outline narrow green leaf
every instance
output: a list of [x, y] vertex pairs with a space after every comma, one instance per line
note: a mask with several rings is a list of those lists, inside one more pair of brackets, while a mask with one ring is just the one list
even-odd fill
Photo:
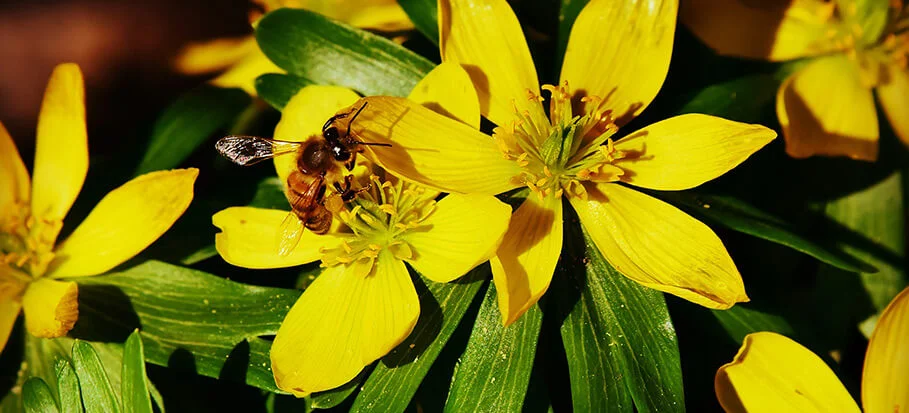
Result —
[[381, 412], [404, 411], [427, 373], [459, 323], [485, 280], [491, 277], [489, 267], [485, 265], [472, 271], [456, 282], [450, 283], [436, 283], [415, 277], [421, 307], [420, 318], [416, 327], [407, 339], [379, 362], [367, 381], [363, 384], [351, 411], [360, 412], [372, 411]]
[[331, 20], [316, 13], [300, 9], [283, 8], [271, 12], [259, 21], [256, 32], [256, 37], [261, 49], [272, 61], [292, 74], [308, 79], [320, 84], [331, 84], [349, 87], [365, 95], [379, 95], [406, 96], [423, 76], [434, 67], [433, 63], [406, 49], [384, 38]]
[[301, 77], [283, 74], [265, 74], [258, 77], [255, 82], [255, 87], [258, 95], [270, 105], [281, 112], [291, 98], [301, 89], [306, 86], [314, 84], [312, 81]]
[[41, 378], [31, 378], [25, 382], [22, 390], [23, 396], [23, 404], [25, 412], [30, 413], [55, 413], [59, 411], [56, 402], [48, 385]]
[[55, 366], [59, 399], [60, 401], [60, 409], [62, 413], [82, 413], [82, 401], [80, 385], [75, 372], [70, 362], [63, 358], [58, 358]]
[[123, 362], [123, 366], [121, 378], [121, 395], [124, 411], [142, 413], [152, 413], [152, 406], [148, 386], [148, 382], [146, 373], [143, 344], [138, 329], [129, 336], [124, 345]]
[[574, 411], [605, 411], [628, 412], [634, 411], [633, 406], [640, 412], [681, 412], [685, 409], [680, 356], [675, 330], [662, 293], [639, 285], [623, 276], [606, 261], [585, 232], [582, 237], [576, 230], [566, 229], [565, 251], [570, 254], [554, 280], [559, 299], [558, 306], [569, 306], [567, 316], [561, 329], [562, 337], [569, 365]]
[[720, 323], [725, 330], [737, 343], [741, 344], [746, 336], [751, 333], [763, 331], [767, 331], [774, 332], [791, 337], [796, 335], [795, 331], [785, 318], [750, 308], [745, 304], [738, 304], [727, 310], [711, 310], [711, 312]]
[[351, 381], [335, 389], [322, 392], [315, 393], [309, 396], [310, 402], [309, 406], [314, 409], [328, 409], [336, 407], [345, 401], [360, 385], [367, 378], [369, 368], [367, 367]]
[[73, 333], [82, 336], [108, 337], [115, 335], [122, 337], [140, 326], [147, 362], [218, 378], [238, 381], [270, 391], [278, 391], [273, 380], [268, 353], [271, 342], [257, 337], [276, 334], [282, 320], [300, 295], [300, 291], [244, 285], [202, 272], [154, 261], [150, 261], [122, 271], [104, 276], [80, 279], [80, 324], [84, 329]]
[[756, 122], [761, 119], [775, 98], [778, 87], [783, 82], [781, 77], [770, 74], [757, 74], [711, 85], [695, 93], [679, 111], [679, 113], [703, 113], [743, 122]]
[[849, 271], [860, 272], [876, 272], [875, 267], [851, 255], [840, 248], [827, 242], [815, 241], [803, 234], [799, 229], [777, 217], [767, 213], [738, 199], [726, 196], [698, 194], [689, 191], [679, 192], [650, 192], [654, 195], [676, 205], [706, 223], [718, 225], [792, 248], [833, 266]]
[[181, 96], [162, 113], [155, 123], [148, 148], [136, 171], [136, 175], [158, 170], [171, 169], [180, 165], [195, 149], [208, 140], [217, 130], [226, 128], [250, 103], [250, 97], [240, 89], [227, 89], [204, 85]]
[[73, 346], [73, 363], [82, 391], [83, 405], [87, 413], [105, 413], [120, 412], [120, 407], [109, 379], [104, 369], [98, 354], [92, 346], [86, 342], [77, 339]]
[[466, 348], [455, 370], [445, 408], [445, 412], [478, 411], [495, 411], [508, 412], [521, 410], [529, 382], [542, 321], [542, 313], [538, 306], [533, 306], [517, 321], [507, 328], [502, 325], [502, 319], [499, 311], [494, 285], [490, 284], [480, 308], [475, 324]]
[[398, 2], [418, 30], [432, 42], [437, 45], [439, 44], [438, 9], [437, 0], [399, 0]]
[[566, 51], [571, 29], [577, 17], [589, 0], [561, 0], [559, 15], [558, 40], [558, 47], [557, 51], [555, 73], [559, 73], [562, 62]]

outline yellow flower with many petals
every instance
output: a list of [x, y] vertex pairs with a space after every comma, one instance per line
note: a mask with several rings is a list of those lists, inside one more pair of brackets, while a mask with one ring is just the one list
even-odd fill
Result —
[[[643, 110], [657, 94], [668, 71], [678, 4], [673, 1], [590, 1], [574, 23], [562, 69], [560, 86], [542, 86], [550, 95], [548, 118], [543, 107], [536, 72], [517, 18], [504, 0], [440, 0], [441, 55], [445, 64], [461, 64], [477, 89], [480, 112], [497, 125], [492, 138], [477, 130], [477, 125], [454, 121], [404, 99], [385, 97], [364, 97], [371, 110], [364, 112], [354, 131], [365, 142], [390, 143], [392, 148], [367, 149], [367, 156], [392, 173], [439, 190], [464, 193], [499, 194], [525, 185], [533, 192], [513, 215], [507, 236], [491, 262], [504, 324], [512, 323], [547, 291], [562, 247], [563, 197], [568, 199], [601, 252], [618, 271], [645, 286], [670, 293], [710, 308], [726, 308], [747, 299], [740, 275], [718, 237], [708, 227], [674, 207], [619, 183], [657, 190], [689, 189], [724, 174], [777, 136], [767, 128], [699, 114], [682, 115], [656, 123], [613, 143], [612, 137], [618, 128]], [[466, 93], [461, 104], [478, 106]]]
[[[175, 62], [176, 70], [186, 74], [202, 74], [221, 71], [222, 73], [211, 81], [212, 85], [228, 88], [237, 87], [242, 89], [252, 96], [256, 95], [255, 80], [258, 76], [268, 73], [283, 73], [284, 71], [269, 60], [259, 48], [253, 35], [240, 38], [227, 38], [191, 44], [183, 49]], [[252, 0], [265, 13], [284, 7], [307, 9], [360, 28], [392, 32], [412, 29], [413, 25], [396, 0]], [[250, 22], [258, 20], [262, 13], [258, 11], [250, 14]]]
[[140, 176], [107, 194], [63, 243], [55, 246], [64, 218], [81, 190], [88, 168], [88, 154], [82, 73], [76, 64], [63, 64], [55, 68], [46, 90], [39, 119], [33, 178], [32, 182], [12, 139], [4, 127], [0, 125], [0, 259], [0, 349], [4, 348], [20, 310], [24, 312], [26, 329], [34, 336], [51, 338], [65, 335], [78, 319], [77, 286], [70, 278], [99, 275], [136, 255], [162, 235], [185, 211], [193, 198], [193, 185], [199, 170], [193, 169], [155, 172]]
[[[787, 337], [769, 332], [748, 334], [733, 362], [722, 366], [717, 373], [715, 383], [717, 397], [726, 412], [858, 412], [859, 408], [846, 389], [823, 360], [809, 350]], [[866, 412], [905, 412], [909, 405], [909, 288], [895, 298], [882, 313], [869, 342], [865, 357], [861, 393], [862, 404]]]
[[879, 125], [872, 91], [876, 92], [879, 101], [895, 132], [905, 143], [909, 144], [909, 88], [909, 8], [900, 0], [838, 0], [834, 1], [802, 0], [787, 2], [751, 2], [743, 0], [693, 0], [685, 3], [681, 14], [683, 22], [701, 39], [720, 54], [777, 61], [808, 57], [810, 61], [784, 81], [777, 93], [776, 109], [786, 142], [786, 150], [790, 156], [802, 158], [814, 155], [842, 156], [871, 161], [878, 157]]
[[[492, 196], [451, 194], [436, 202], [439, 192], [389, 177], [377, 170], [367, 191], [360, 194], [335, 216], [343, 226], [323, 236], [306, 230], [296, 247], [284, 255], [279, 255], [279, 229], [288, 212], [247, 207], [228, 208], [214, 215], [212, 223], [223, 231], [216, 235], [216, 249], [228, 263], [249, 268], [274, 268], [292, 266], [321, 260], [324, 270], [304, 292], [283, 321], [271, 350], [272, 369], [278, 387], [301, 397], [313, 392], [328, 390], [350, 381], [366, 366], [389, 352], [412, 332], [420, 313], [419, 301], [405, 262], [433, 282], [451, 282], [493, 256], [507, 228], [511, 208]], [[310, 86], [303, 89], [289, 101], [274, 134], [276, 139], [294, 141], [321, 139], [322, 123], [335, 113], [357, 101], [358, 96], [348, 89], [331, 86]], [[426, 93], [434, 87], [422, 81], [411, 97], [422, 100], [432, 107], [446, 108], [447, 94]], [[279, 177], [285, 181], [297, 164], [291, 155], [275, 159]], [[444, 75], [427, 78], [445, 81]]]

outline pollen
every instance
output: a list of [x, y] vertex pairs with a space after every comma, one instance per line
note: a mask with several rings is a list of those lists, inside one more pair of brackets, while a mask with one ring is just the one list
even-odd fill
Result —
[[53, 252], [54, 242], [63, 222], [53, 220], [39, 219], [32, 215], [28, 203], [16, 203], [5, 211], [6, 216], [0, 219], [0, 261], [9, 266], [15, 271], [26, 274], [33, 278], [41, 277], [46, 271], [48, 266], [55, 256]]

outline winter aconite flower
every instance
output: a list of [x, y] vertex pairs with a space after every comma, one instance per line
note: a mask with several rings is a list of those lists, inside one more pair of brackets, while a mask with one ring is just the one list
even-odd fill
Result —
[[[489, 195], [449, 195], [438, 201], [439, 192], [387, 176], [381, 170], [368, 167], [369, 162], [361, 157], [358, 188], [369, 188], [335, 211], [336, 228], [325, 235], [317, 235], [307, 230], [295, 248], [285, 255], [279, 255], [279, 228], [290, 212], [246, 207], [229, 208], [214, 215], [213, 223], [223, 231], [216, 235], [216, 249], [227, 262], [249, 268], [278, 268], [319, 261], [325, 269], [305, 291], [283, 321], [271, 350], [272, 369], [278, 388], [300, 396], [337, 387], [351, 380], [366, 366], [389, 352], [411, 333], [420, 315], [420, 303], [405, 262], [431, 281], [448, 282], [455, 280], [493, 255], [507, 228], [511, 208]], [[325, 120], [357, 100], [358, 96], [348, 89], [328, 86], [310, 86], [303, 89], [288, 102], [275, 133], [275, 139], [287, 140], [322, 139], [320, 132]], [[277, 173], [283, 182], [295, 167], [294, 154], [276, 158]], [[432, 100], [423, 100], [434, 107], [449, 107]], [[428, 95], [415, 92], [414, 99]], [[416, 90], [428, 90], [425, 83]]]
[[[715, 384], [718, 399], [726, 412], [774, 412], [787, 411], [810, 412], [861, 412], [847, 390], [821, 358], [791, 339], [771, 332], [760, 332], [747, 335], [733, 362], [722, 366], [717, 372]], [[862, 380], [861, 401], [865, 412], [905, 412], [909, 405], [909, 392], [906, 387], [909, 376], [909, 288], [895, 298], [881, 314], [866, 350]]]
[[195, 169], [155, 172], [137, 177], [107, 194], [63, 243], [55, 245], [66, 215], [81, 190], [88, 168], [88, 154], [82, 73], [76, 64], [63, 64], [56, 67], [47, 86], [39, 118], [33, 176], [31, 180], [12, 139], [0, 124], [0, 259], [0, 348], [4, 347], [20, 311], [24, 312], [26, 329], [34, 336], [46, 338], [64, 336], [78, 319], [78, 286], [71, 278], [98, 275], [111, 269], [139, 253], [164, 233], [184, 212], [193, 198], [193, 185], [199, 171]]
[[909, 7], [900, 0], [838, 0], [834, 1], [802, 0], [787, 2], [754, 2], [742, 0], [696, 0], [686, 2], [681, 14], [683, 22], [701, 39], [720, 54], [775, 61], [810, 58], [809, 62], [786, 79], [777, 93], [776, 108], [786, 142], [787, 154], [800, 158], [816, 155], [847, 156], [856, 159], [874, 161], [878, 155], [879, 125], [872, 91], [876, 92], [879, 101], [895, 132], [905, 143], [909, 144], [909, 36]]
[[[262, 74], [271, 73], [283, 73], [284, 71], [269, 60], [259, 48], [254, 37], [250, 35], [245, 37], [220, 39], [188, 45], [175, 60], [176, 70], [186, 74], [202, 74], [216, 72], [222, 72], [210, 82], [216, 86], [228, 88], [235, 87], [241, 88], [249, 94], [255, 96], [255, 79]], [[307, 9], [360, 28], [384, 31], [400, 31], [410, 29], [414, 26], [395, 0], [253, 0], [259, 9], [250, 14], [250, 22], [255, 22], [263, 14], [283, 7]]]
[[[680, 115], [645, 128], [614, 142], [612, 138], [618, 128], [643, 110], [657, 94], [668, 70], [678, 5], [673, 1], [592, 1], [587, 4], [574, 23], [558, 86], [541, 86], [549, 95], [548, 117], [543, 105], [537, 75], [517, 18], [504, 0], [440, 0], [441, 52], [445, 64], [463, 67], [462, 77], [476, 88], [481, 113], [497, 125], [491, 138], [477, 130], [476, 125], [455, 121], [402, 98], [366, 97], [371, 109], [354, 129], [365, 142], [390, 143], [393, 147], [368, 149], [366, 154], [391, 173], [448, 192], [497, 194], [524, 186], [532, 192], [513, 214], [509, 230], [491, 263], [504, 324], [510, 324], [538, 300], [548, 288], [562, 248], [563, 198], [568, 200], [603, 255], [621, 273], [645, 286], [667, 292], [711, 308], [726, 308], [747, 299], [741, 277], [719, 238], [705, 225], [667, 204], [625, 185], [661, 190], [679, 190], [695, 187], [730, 170], [773, 139], [776, 133], [766, 128], [699, 114]], [[470, 93], [460, 94], [463, 107], [477, 107], [477, 97]]]

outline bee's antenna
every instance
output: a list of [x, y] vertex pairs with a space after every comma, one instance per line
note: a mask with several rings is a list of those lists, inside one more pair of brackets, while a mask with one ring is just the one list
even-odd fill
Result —
[[357, 117], [364, 109], [367, 106], [368, 102], [364, 102], [364, 103], [357, 111], [348, 123], [347, 134], [346, 136], [349, 136], [352, 124]]
[[375, 146], [392, 147], [392, 145], [388, 143], [373, 143], [358, 141], [353, 141], [357, 144], [367, 146]]

